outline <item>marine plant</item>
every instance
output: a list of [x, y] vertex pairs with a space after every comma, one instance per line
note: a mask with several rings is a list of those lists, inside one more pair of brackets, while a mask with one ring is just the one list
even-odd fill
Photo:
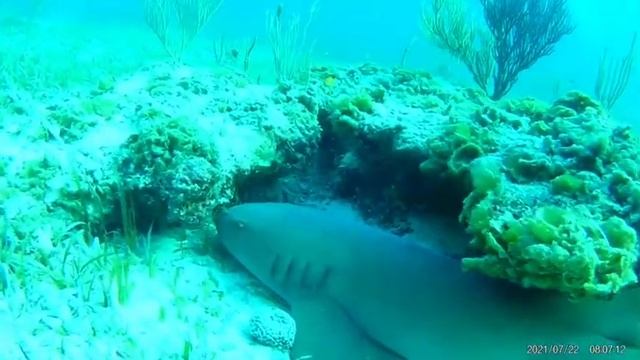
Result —
[[506, 95], [517, 81], [519, 73], [529, 68], [542, 57], [549, 55], [553, 52], [555, 44], [563, 37], [574, 30], [565, 0], [480, 0], [487, 29], [480, 29], [468, 21], [468, 16], [461, 0], [432, 0], [430, 8], [426, 4], [423, 8], [422, 23], [429, 38], [433, 39], [437, 45], [444, 49], [463, 62], [473, 75], [474, 82], [487, 93], [488, 77], [492, 77], [493, 88], [490, 95], [496, 101]]
[[510, 90], [517, 80], [520, 72], [529, 68], [539, 59], [552, 53], [555, 45], [561, 38], [574, 30], [569, 14], [565, 0], [525, 0], [521, 1], [503, 0], [480, 0], [483, 7], [485, 19], [493, 38], [493, 56], [496, 66], [493, 76], [493, 89], [491, 97], [495, 100], [501, 98]]
[[479, 27], [472, 23], [465, 12], [466, 3], [461, 0], [432, 0], [429, 8], [425, 2], [422, 11], [422, 26], [428, 37], [434, 40], [438, 47], [445, 49], [458, 59], [463, 62], [471, 73], [475, 82], [486, 93], [489, 78], [493, 70], [494, 63], [491, 59], [492, 45], [490, 36], [486, 30]]
[[219, 66], [231, 66], [242, 69], [245, 74], [249, 71], [251, 63], [251, 59], [257, 43], [257, 37], [255, 36], [244, 42], [244, 44], [235, 44], [230, 47], [225, 38], [221, 36], [214, 42], [214, 55], [216, 62]]
[[[77, 249], [87, 247], [84, 242], [86, 229], [81, 222], [74, 222], [69, 224], [58, 224], [61, 226], [43, 226], [32, 235], [33, 238], [24, 238], [18, 243], [16, 239], [0, 243], [0, 270], [4, 278], [0, 279], [0, 290], [22, 288], [45, 278], [60, 289], [76, 286], [81, 290], [80, 285], [86, 281], [81, 272], [76, 272], [78, 263], [85, 254]], [[5, 228], [0, 230], [7, 233], [7, 240], [16, 236], [12, 231]], [[67, 263], [74, 267], [72, 273], [67, 270]]]
[[[35, 21], [2, 13], [0, 44], [0, 83], [4, 89], [25, 90], [33, 94], [39, 94], [43, 91], [57, 91], [62, 88], [90, 84], [106, 76], [115, 76], [139, 68], [148, 57], [150, 47], [146, 38], [140, 35], [139, 29], [134, 30], [121, 25], [112, 28], [104, 23], [91, 25], [84, 23], [80, 26], [77, 22], [67, 21]], [[127, 42], [113, 41], [115, 32], [130, 40]], [[58, 40], [51, 41], [52, 37]]]
[[122, 184], [118, 184], [118, 200], [121, 219], [122, 240], [124, 244], [126, 252], [136, 252], [138, 249], [138, 231], [136, 221], [135, 203], [134, 204], [131, 192], [124, 188]]
[[308, 79], [309, 75], [311, 45], [308, 39], [308, 33], [310, 26], [319, 4], [319, 0], [317, 0], [312, 3], [307, 19], [303, 23], [300, 17], [296, 15], [288, 18], [284, 16], [284, 9], [283, 5], [278, 5], [275, 12], [268, 13], [266, 24], [268, 38], [272, 50], [276, 79], [279, 83], [286, 82], [304, 82]]
[[637, 57], [637, 46], [636, 48], [637, 33], [633, 33], [629, 48], [626, 54], [621, 59], [611, 58], [607, 50], [600, 59], [594, 91], [596, 97], [606, 109], [611, 109], [624, 93], [629, 83], [631, 73], [632, 73]]
[[[76, 244], [69, 242], [68, 249], [65, 249], [65, 254], [69, 254], [73, 245], [79, 245], [77, 249], [83, 256], [76, 256], [69, 261], [71, 273], [67, 275], [72, 277], [74, 285], [80, 295], [82, 300], [86, 302], [90, 301], [94, 292], [94, 287], [107, 268], [111, 257], [117, 254], [106, 244], [101, 244], [97, 237], [89, 244], [83, 242]], [[65, 265], [63, 265], [63, 271], [66, 275]]]
[[110, 287], [115, 293], [111, 299], [111, 303], [123, 305], [129, 300], [131, 292], [133, 289], [133, 284], [130, 279], [131, 269], [133, 258], [128, 254], [115, 255], [111, 262], [110, 281]]
[[168, 55], [175, 61], [181, 61], [185, 50], [188, 48], [195, 38], [218, 10], [222, 4], [224, 0], [144, 0], [145, 16], [146, 23], [151, 29], [162, 44]]

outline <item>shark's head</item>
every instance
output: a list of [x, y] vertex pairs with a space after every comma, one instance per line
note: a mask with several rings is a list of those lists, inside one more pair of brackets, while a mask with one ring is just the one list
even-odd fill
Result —
[[290, 299], [295, 296], [324, 288], [332, 271], [326, 260], [331, 257], [327, 243], [322, 237], [322, 232], [315, 226], [309, 227], [309, 217], [299, 216], [309, 209], [288, 204], [272, 203], [252, 203], [233, 206], [217, 216], [216, 221], [218, 241], [251, 273], [285, 299]]
[[269, 236], [270, 228], [274, 227], [270, 214], [262, 212], [260, 208], [254, 204], [246, 204], [232, 207], [221, 213], [216, 217], [217, 237], [218, 241], [249, 271], [262, 280], [269, 272], [270, 263], [276, 255], [278, 244], [274, 244], [274, 237]]

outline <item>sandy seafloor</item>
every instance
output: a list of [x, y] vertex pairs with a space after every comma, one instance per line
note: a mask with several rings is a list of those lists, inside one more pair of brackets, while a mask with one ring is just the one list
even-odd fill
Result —
[[[77, 289], [60, 289], [45, 280], [11, 296], [0, 298], [0, 359], [183, 359], [186, 342], [192, 344], [189, 359], [289, 359], [288, 354], [252, 342], [246, 332], [250, 318], [260, 311], [270, 311], [274, 305], [251, 291], [254, 283], [243, 274], [228, 269], [214, 258], [176, 251], [176, 239], [168, 235], [153, 240], [158, 243], [156, 254], [157, 270], [152, 275], [145, 264], [133, 265], [129, 281], [132, 290], [127, 303], [104, 307], [96, 302], [78, 300]], [[109, 296], [117, 296], [114, 289], [109, 289]]]
[[[217, 77], [206, 70], [209, 79], [198, 78], [189, 67], [157, 64], [114, 81], [107, 91], [98, 96], [91, 87], [35, 95], [27, 91], [5, 92], [0, 137], [0, 156], [3, 160], [0, 188], [2, 193], [2, 226], [3, 246], [0, 250], [2, 293], [0, 302], [0, 359], [289, 359], [286, 352], [255, 343], [248, 334], [250, 319], [260, 314], [269, 314], [278, 307], [245, 272], [216, 252], [194, 252], [186, 244], [211, 242], [212, 233], [198, 233], [178, 228], [135, 235], [151, 243], [148, 257], [125, 254], [108, 243], [111, 236], [90, 236], [81, 222], [75, 221], [64, 206], [74, 203], [85, 206], [81, 188], [87, 184], [97, 184], [113, 175], [112, 159], [133, 132], [131, 119], [139, 106], [149, 106], [197, 122], [208, 117], [206, 108], [219, 106], [216, 101], [234, 91], [233, 101], [266, 103], [266, 97], [272, 90], [272, 86], [234, 86], [222, 79], [213, 102], [205, 96], [182, 97], [185, 92], [173, 92], [172, 87], [182, 81], [212, 85]], [[249, 168], [261, 139], [259, 133], [248, 127], [236, 126], [230, 118], [216, 117], [212, 122], [221, 125], [217, 136], [223, 150], [219, 153], [223, 169]], [[166, 92], [149, 97], [149, 83], [157, 80]], [[50, 119], [58, 109], [68, 117], [67, 128]], [[228, 202], [231, 194], [223, 185], [219, 190], [227, 196], [220, 203]], [[98, 97], [101, 110], [85, 104]], [[115, 229], [117, 239], [122, 229]]]

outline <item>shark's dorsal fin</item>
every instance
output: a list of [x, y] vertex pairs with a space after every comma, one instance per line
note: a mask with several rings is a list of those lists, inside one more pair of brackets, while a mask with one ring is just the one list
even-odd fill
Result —
[[340, 360], [351, 359], [374, 360], [404, 360], [405, 358], [385, 348], [370, 338], [355, 324], [344, 310], [332, 300], [324, 298], [310, 300], [296, 301], [291, 313], [296, 322], [297, 332], [295, 342], [290, 356], [292, 360], [303, 360], [307, 359], [320, 360]]

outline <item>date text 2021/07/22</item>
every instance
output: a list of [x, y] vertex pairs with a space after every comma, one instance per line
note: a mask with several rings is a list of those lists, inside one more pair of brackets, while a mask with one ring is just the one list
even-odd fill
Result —
[[614, 345], [610, 344], [596, 345], [589, 345], [587, 349], [581, 349], [580, 345], [568, 344], [531, 344], [527, 345], [526, 352], [529, 355], [549, 355], [553, 354], [564, 355], [575, 355], [581, 353], [582, 350], [587, 350], [591, 354], [624, 354], [625, 349], [625, 345]]

